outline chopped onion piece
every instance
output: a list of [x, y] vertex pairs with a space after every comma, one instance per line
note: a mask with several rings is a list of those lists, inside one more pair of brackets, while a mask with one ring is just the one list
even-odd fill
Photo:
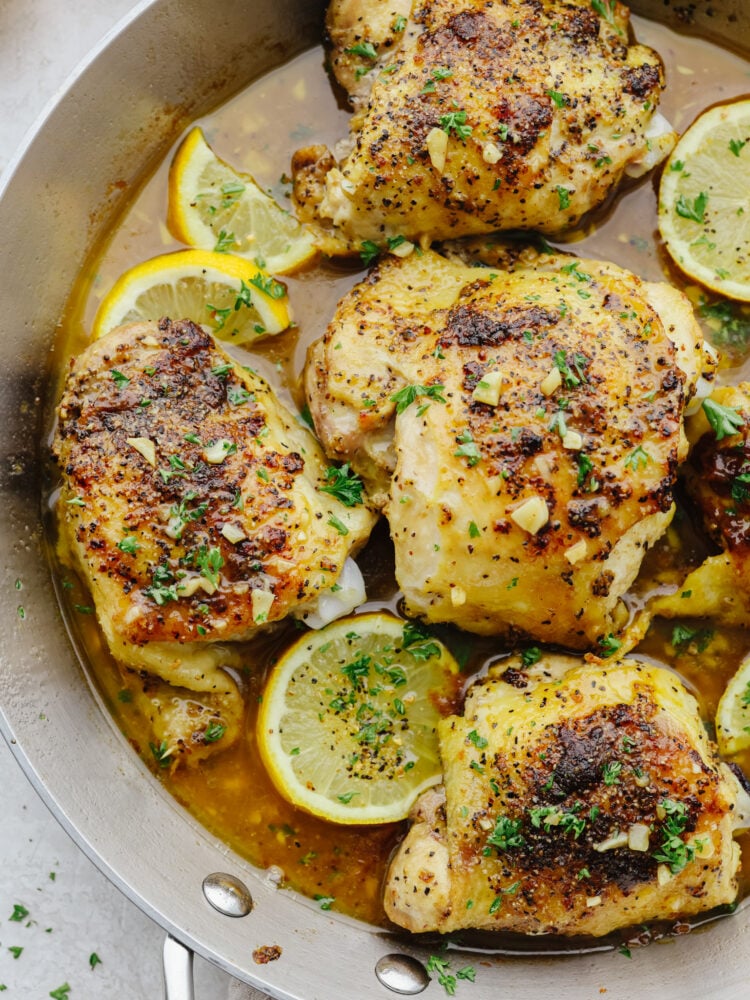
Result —
[[649, 850], [650, 831], [648, 825], [640, 823], [631, 824], [628, 834], [628, 847], [634, 851], [645, 852]]
[[156, 464], [156, 451], [155, 444], [150, 438], [136, 437], [126, 438], [126, 443], [136, 450], [154, 468]]
[[332, 588], [321, 591], [315, 602], [310, 605], [311, 610], [299, 610], [298, 615], [313, 629], [320, 629], [334, 620], [348, 614], [366, 600], [364, 580], [357, 564], [352, 558], [346, 558], [341, 573]]

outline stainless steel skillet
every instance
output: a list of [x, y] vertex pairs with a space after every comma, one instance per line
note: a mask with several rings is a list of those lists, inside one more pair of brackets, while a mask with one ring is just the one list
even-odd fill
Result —
[[[49, 350], [63, 307], [88, 248], [110, 223], [127, 191], [166, 150], [187, 118], [202, 114], [261, 73], [319, 37], [323, 3], [306, 0], [151, 0], [136, 7], [104, 48], [95, 52], [6, 174], [0, 192], [0, 279], [2, 283], [0, 393], [3, 582], [0, 624], [0, 727], [32, 782], [73, 838], [121, 889], [178, 941], [274, 996], [302, 1000], [387, 998], [392, 993], [376, 976], [377, 962], [393, 952], [424, 958], [429, 950], [321, 911], [313, 904], [283, 891], [207, 833], [168, 796], [140, 762], [93, 696], [57, 608], [42, 543], [41, 479], [42, 431], [50, 405], [48, 366]], [[655, 995], [663, 1000], [744, 997], [750, 973], [750, 908], [710, 930], [638, 952], [633, 963], [608, 953], [542, 959], [472, 957], [478, 980], [463, 991], [475, 1000], [509, 994], [517, 998], [595, 998], [603, 987], [609, 1000]], [[658, 0], [631, 4], [636, 11], [718, 37], [750, 49], [750, 11], [738, 0], [671, 7]], [[254, 909], [239, 920], [209, 906], [202, 887], [205, 876], [224, 871], [241, 879], [252, 893]], [[262, 945], [281, 946], [280, 960], [256, 966], [251, 952]], [[25, 618], [18, 617], [14, 581], [23, 578]], [[189, 988], [184, 954], [177, 957]], [[435, 983], [426, 995], [443, 994]]]

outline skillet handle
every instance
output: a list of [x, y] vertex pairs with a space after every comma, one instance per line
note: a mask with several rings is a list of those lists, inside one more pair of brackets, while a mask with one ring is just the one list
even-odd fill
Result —
[[168, 934], [163, 947], [164, 1000], [194, 1000], [193, 963], [193, 952]]

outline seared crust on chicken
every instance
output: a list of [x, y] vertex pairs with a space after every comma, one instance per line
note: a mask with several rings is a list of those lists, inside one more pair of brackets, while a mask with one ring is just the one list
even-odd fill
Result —
[[490, 678], [470, 689], [463, 718], [451, 717], [440, 722], [440, 747], [444, 764], [445, 800], [442, 807], [432, 791], [392, 862], [384, 897], [389, 919], [413, 932], [436, 931], [447, 933], [469, 927], [535, 934], [596, 935], [658, 919], [674, 920], [736, 899], [739, 849], [731, 837], [737, 784], [706, 736], [695, 700], [669, 670], [626, 660], [605, 669], [581, 665], [573, 658], [551, 657], [527, 671], [519, 659], [504, 662]]
[[59, 508], [69, 548], [91, 589], [100, 622], [114, 656], [127, 664], [141, 666], [191, 690], [200, 690], [205, 665], [190, 666], [189, 645], [211, 658], [214, 648], [205, 644], [248, 638], [258, 627], [304, 609], [335, 584], [347, 556], [366, 540], [374, 517], [364, 504], [348, 507], [324, 491], [326, 462], [315, 440], [278, 401], [264, 379], [233, 361], [206, 333], [189, 321], [165, 321], [121, 327], [93, 344], [74, 361], [60, 406], [55, 452], [64, 476]]
[[428, 253], [387, 260], [343, 298], [325, 336], [310, 349], [305, 384], [315, 425], [326, 452], [354, 465], [384, 504], [396, 550], [396, 575], [411, 614], [486, 634], [519, 632], [577, 649], [594, 646], [622, 624], [621, 598], [638, 572], [645, 550], [663, 533], [672, 516], [676, 469], [687, 448], [681, 425], [686, 386], [691, 393], [700, 361], [700, 333], [685, 297], [665, 286], [646, 283], [616, 266], [564, 256], [522, 257], [512, 270], [476, 269]]
[[665, 80], [661, 58], [649, 47], [628, 43], [628, 9], [621, 3], [612, 4], [611, 17], [600, 16], [588, 0], [515, 0], [499, 4], [484, 0], [433, 0], [429, 3], [377, 2], [364, 5], [353, 0], [333, 0], [327, 16], [333, 71], [355, 104], [350, 146], [339, 164], [325, 146], [300, 150], [293, 160], [295, 195], [300, 217], [321, 227], [320, 246], [328, 253], [358, 252], [362, 241], [384, 242], [397, 234], [421, 242], [506, 229], [531, 229], [557, 234], [575, 226], [584, 213], [602, 203], [626, 172], [643, 173], [669, 152], [676, 136], [656, 111]]
[[705, 529], [723, 552], [709, 557], [683, 581], [675, 594], [657, 598], [651, 605], [651, 612], [668, 617], [708, 616], [725, 625], [750, 628], [750, 383], [743, 382], [735, 386], [723, 386], [714, 390], [705, 405], [715, 404], [730, 411], [729, 420], [718, 418], [723, 424], [720, 439], [709, 423], [704, 407], [686, 421], [686, 428], [691, 447], [690, 459], [683, 469], [687, 489], [702, 517]]

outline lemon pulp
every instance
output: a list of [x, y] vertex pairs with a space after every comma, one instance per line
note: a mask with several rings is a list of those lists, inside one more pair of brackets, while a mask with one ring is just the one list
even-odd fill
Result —
[[249, 260], [232, 255], [199, 250], [185, 250], [158, 256], [134, 266], [117, 280], [100, 305], [93, 326], [93, 339], [99, 338], [123, 323], [158, 319], [166, 316], [174, 320], [187, 319], [204, 326], [220, 339], [242, 344], [263, 335], [281, 332], [289, 326], [291, 318], [286, 287]]
[[731, 755], [750, 748], [750, 657], [747, 657], [742, 663], [728, 684], [718, 704], [716, 716], [716, 731], [719, 748], [722, 755]]
[[333, 822], [367, 824], [391, 822], [405, 818], [418, 795], [442, 778], [436, 725], [441, 717], [440, 703], [450, 702], [456, 690], [458, 666], [443, 645], [411, 625], [390, 615], [378, 613], [340, 619], [324, 629], [304, 635], [283, 656], [273, 670], [263, 695], [257, 733], [262, 759], [279, 792], [297, 806]]
[[203, 249], [230, 252], [245, 256], [273, 274], [284, 274], [297, 270], [317, 256], [312, 234], [262, 190], [249, 175], [239, 173], [216, 156], [208, 144], [200, 127], [193, 127], [178, 149], [170, 167], [167, 224], [173, 235], [182, 242]]
[[714, 107], [701, 115], [680, 139], [667, 162], [661, 179], [659, 195], [659, 228], [669, 253], [684, 272], [705, 286], [727, 297], [750, 302], [750, 99]]

